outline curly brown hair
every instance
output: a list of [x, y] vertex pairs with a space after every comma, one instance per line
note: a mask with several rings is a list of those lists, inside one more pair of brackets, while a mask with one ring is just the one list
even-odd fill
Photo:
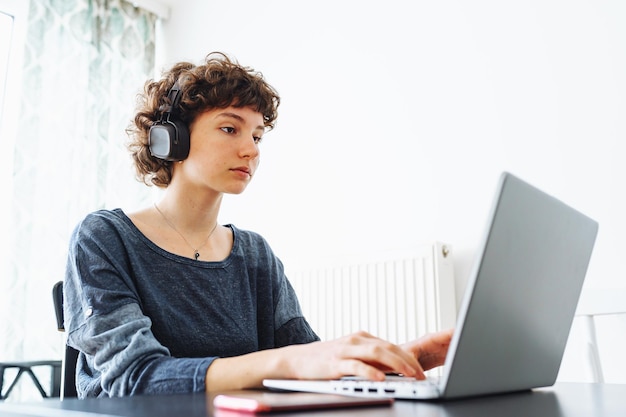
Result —
[[221, 52], [213, 52], [207, 55], [202, 65], [197, 65], [187, 62], [180, 62], [164, 73], [161, 81], [149, 80], [145, 83], [143, 93], [138, 95], [137, 111], [133, 121], [127, 130], [130, 140], [128, 147], [133, 159], [138, 179], [148, 185], [153, 184], [159, 187], [167, 187], [172, 179], [173, 162], [160, 159], [151, 155], [149, 148], [149, 131], [151, 126], [160, 119], [164, 110], [169, 104], [168, 93], [177, 81], [181, 90], [181, 99], [176, 111], [176, 118], [189, 126], [199, 114], [216, 108], [237, 107], [251, 107], [263, 115], [265, 127], [271, 130], [275, 124], [280, 98], [276, 90], [265, 81], [262, 74], [240, 64]]

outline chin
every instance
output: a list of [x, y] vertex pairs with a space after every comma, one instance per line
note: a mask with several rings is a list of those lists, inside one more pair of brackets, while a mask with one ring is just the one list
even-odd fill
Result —
[[237, 195], [241, 194], [245, 191], [247, 187], [244, 187], [240, 188], [233, 188], [223, 191], [228, 194]]

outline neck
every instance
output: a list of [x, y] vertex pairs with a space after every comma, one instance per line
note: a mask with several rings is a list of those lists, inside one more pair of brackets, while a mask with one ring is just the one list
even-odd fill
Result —
[[162, 199], [157, 203], [158, 207], [169, 220], [174, 223], [177, 229], [182, 233], [195, 234], [195, 233], [202, 234], [212, 227], [217, 221], [222, 199], [222, 194], [210, 196], [197, 197], [201, 193], [191, 192], [181, 193], [174, 189], [167, 188]]
[[180, 236], [193, 253], [194, 260], [198, 260], [200, 257], [200, 250], [205, 248], [206, 245], [208, 250], [210, 250], [209, 240], [217, 228], [217, 222], [216, 220], [207, 235], [205, 231], [206, 238], [196, 244], [195, 240], [197, 236], [196, 230], [200, 233], [202, 233], [203, 226], [195, 227], [193, 233], [193, 240], [190, 240], [174, 223], [159, 207], [155, 202], [154, 208], [169, 227]]

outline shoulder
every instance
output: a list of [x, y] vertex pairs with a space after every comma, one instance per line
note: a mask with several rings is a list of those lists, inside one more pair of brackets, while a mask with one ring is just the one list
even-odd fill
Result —
[[123, 221], [127, 217], [122, 210], [118, 208], [119, 209], [107, 210], [103, 209], [92, 212], [86, 215], [84, 219], [79, 222], [77, 228], [104, 227], [102, 226], [115, 224]]
[[282, 275], [283, 271], [283, 266], [279, 257], [275, 254], [267, 240], [259, 233], [248, 230], [240, 229], [231, 224], [226, 225], [231, 228], [233, 232], [234, 238], [233, 250], [232, 255], [239, 258], [248, 266], [268, 271], [272, 270], [276, 271], [277, 275]]
[[226, 226], [232, 228], [234, 239], [234, 251], [240, 250], [247, 254], [251, 253], [256, 256], [263, 255], [273, 257], [275, 256], [267, 240], [260, 234], [256, 232], [248, 230], [240, 229], [233, 225], [230, 224]]
[[72, 241], [79, 241], [87, 238], [91, 240], [102, 238], [110, 239], [113, 236], [128, 236], [128, 233], [132, 227], [132, 223], [120, 208], [112, 210], [99, 210], [89, 214], [77, 224], [72, 235]]
[[234, 237], [239, 240], [243, 243], [248, 244], [260, 244], [269, 246], [266, 240], [263, 236], [256, 232], [239, 228], [232, 224], [228, 224], [227, 227], [230, 227], [233, 232]]

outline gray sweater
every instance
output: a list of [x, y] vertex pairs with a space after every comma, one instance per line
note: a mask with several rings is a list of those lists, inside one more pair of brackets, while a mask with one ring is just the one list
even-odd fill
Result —
[[215, 358], [240, 355], [265, 349], [319, 340], [302, 315], [297, 298], [284, 273], [283, 265], [260, 235], [229, 225], [234, 237], [232, 253], [222, 262], [205, 262], [182, 257], [165, 251], [146, 238], [120, 209], [110, 211], [104, 210], [89, 214], [76, 228], [71, 239], [64, 286], [65, 298], [65, 326], [68, 333], [68, 344], [80, 351], [77, 367], [77, 386], [79, 397], [200, 392], [205, 390], [206, 371]]

